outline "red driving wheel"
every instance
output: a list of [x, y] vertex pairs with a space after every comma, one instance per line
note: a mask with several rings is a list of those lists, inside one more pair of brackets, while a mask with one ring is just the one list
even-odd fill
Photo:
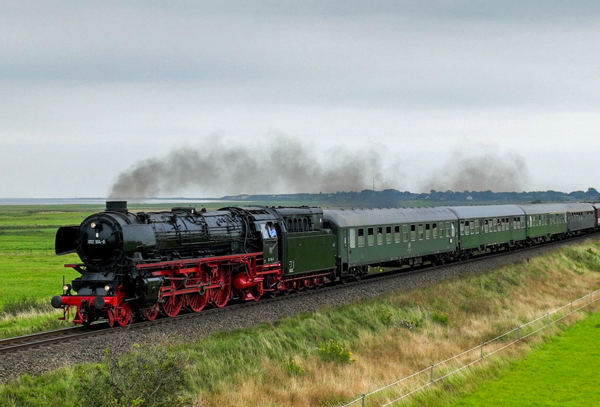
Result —
[[162, 309], [165, 314], [170, 317], [175, 317], [179, 313], [182, 308], [183, 302], [183, 296], [179, 295], [171, 295], [166, 298], [162, 304]]
[[213, 278], [212, 284], [219, 284], [220, 287], [210, 289], [210, 297], [212, 301], [215, 306], [220, 308], [224, 307], [227, 303], [229, 299], [231, 291], [231, 273], [229, 269], [219, 268], [216, 274]]
[[145, 309], [144, 310], [144, 316], [147, 320], [152, 321], [156, 318], [159, 312], [160, 308], [158, 304], [155, 304]]
[[123, 298], [118, 299], [117, 306], [109, 308], [108, 313], [109, 324], [114, 327], [115, 323], [121, 326], [126, 326], [130, 322], [131, 318], [131, 309], [129, 303], [125, 302]]
[[[186, 307], [194, 312], [199, 312], [205, 307], [208, 302], [210, 295], [208, 291], [205, 286], [200, 287], [198, 292], [190, 293], [186, 295]], [[191, 287], [199, 285], [204, 283], [208, 283], [208, 276], [206, 272], [202, 271], [196, 274], [187, 280], [186, 287]]]

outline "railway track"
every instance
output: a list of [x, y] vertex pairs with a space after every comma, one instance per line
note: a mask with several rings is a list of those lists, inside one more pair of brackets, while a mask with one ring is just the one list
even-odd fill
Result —
[[0, 340], [0, 355], [5, 353], [44, 346], [46, 346], [64, 341], [79, 339], [95, 335], [102, 331], [107, 329], [109, 325], [105, 323], [101, 323], [85, 327], [83, 326], [72, 327], [56, 330], [37, 333], [16, 337], [4, 339]]
[[[427, 265], [403, 270], [399, 269], [386, 271], [378, 274], [371, 274], [362, 280], [326, 286], [318, 289], [309, 289], [271, 298], [264, 298], [259, 301], [235, 302], [223, 308], [209, 308], [197, 313], [190, 312], [171, 317], [158, 318], [153, 321], [147, 321], [137, 322], [124, 327], [111, 327], [106, 323], [99, 323], [88, 326], [79, 326], [0, 340], [0, 355], [12, 352], [49, 346], [59, 343], [64, 343], [100, 335], [107, 335], [125, 331], [150, 329], [158, 325], [175, 323], [186, 319], [207, 318], [218, 313], [227, 313], [246, 308], [263, 306], [303, 296], [309, 296], [315, 294], [320, 294], [383, 281], [387, 279], [401, 279], [427, 272], [441, 271], [447, 268], [467, 265], [497, 258], [511, 256], [506, 251], [474, 257], [465, 261], [450, 263], [434, 267]], [[571, 245], [586, 239], [589, 235], [563, 241], [553, 242], [519, 250], [513, 253], [521, 255], [540, 248], [547, 248], [567, 244]]]

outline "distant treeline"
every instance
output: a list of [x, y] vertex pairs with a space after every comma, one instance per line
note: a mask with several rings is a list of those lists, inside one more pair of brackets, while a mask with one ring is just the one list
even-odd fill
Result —
[[600, 193], [594, 188], [590, 188], [586, 191], [576, 191], [568, 193], [556, 191], [510, 192], [472, 191], [440, 191], [432, 190], [428, 193], [415, 193], [391, 189], [376, 191], [366, 189], [361, 191], [309, 194], [249, 195], [227, 196], [221, 199], [235, 201], [274, 201], [313, 202], [321, 204], [387, 207], [406, 206], [413, 202], [428, 202], [432, 205], [456, 204], [499, 203], [532, 203], [565, 202], [600, 201]]

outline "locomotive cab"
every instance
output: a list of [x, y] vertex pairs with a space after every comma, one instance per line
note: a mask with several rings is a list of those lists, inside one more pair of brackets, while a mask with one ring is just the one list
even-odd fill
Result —
[[278, 243], [278, 235], [275, 221], [262, 221], [260, 222], [256, 222], [256, 229], [260, 232], [263, 244], [263, 264], [273, 264], [279, 262]]

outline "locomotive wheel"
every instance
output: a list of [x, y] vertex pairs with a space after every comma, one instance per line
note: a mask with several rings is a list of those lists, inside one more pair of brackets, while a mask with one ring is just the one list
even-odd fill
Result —
[[289, 282], [287, 283], [286, 284], [286, 288], [283, 290], [281, 290], [283, 294], [287, 296], [287, 295], [291, 294], [294, 290], [294, 284]]
[[162, 309], [165, 314], [170, 317], [175, 317], [180, 311], [183, 305], [183, 296], [179, 295], [173, 295], [166, 298], [162, 305]]
[[160, 308], [158, 304], [154, 304], [154, 305], [147, 308], [143, 310], [143, 315], [147, 320], [152, 321], [156, 318], [159, 312]]
[[194, 312], [200, 312], [205, 306], [208, 302], [209, 298], [209, 293], [206, 289], [204, 294], [196, 293], [187, 294], [186, 299], [187, 308], [188, 308]]
[[212, 284], [220, 284], [220, 288], [212, 288], [210, 291], [210, 297], [212, 302], [216, 307], [220, 308], [224, 307], [227, 303], [229, 299], [231, 291], [231, 280], [232, 280], [230, 271], [219, 267], [216, 278], [213, 278]]
[[255, 301], [258, 301], [264, 292], [261, 288], [263, 288], [259, 286], [254, 286], [249, 289], [250, 291], [250, 292], [254, 298]]
[[279, 292], [278, 283], [278, 279], [276, 278], [277, 277], [269, 276], [267, 280], [267, 287], [273, 288], [275, 290], [271, 291], [266, 291], [268, 296], [271, 298], [273, 298], [277, 296]]
[[108, 317], [110, 326], [114, 326], [115, 323], [121, 326], [126, 326], [130, 322], [131, 318], [131, 309], [129, 303], [125, 302], [123, 298], [119, 299], [116, 307], [113, 307], [108, 310]]
[[[190, 293], [186, 295], [186, 308], [187, 308], [194, 312], [200, 312], [205, 306], [208, 302], [209, 298], [209, 293], [204, 286], [202, 286], [199, 293]], [[199, 275], [195, 275], [187, 281], [187, 286], [199, 285], [204, 282], [208, 282], [208, 276], [205, 272], [201, 272]]]

